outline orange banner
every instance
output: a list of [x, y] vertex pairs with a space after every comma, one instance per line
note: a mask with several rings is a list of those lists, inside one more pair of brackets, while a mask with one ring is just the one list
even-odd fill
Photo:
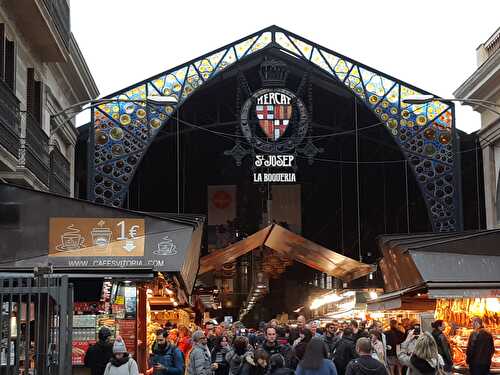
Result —
[[63, 218], [50, 218], [49, 227], [49, 256], [54, 257], [105, 257], [144, 256], [145, 232], [145, 219], [115, 218]]

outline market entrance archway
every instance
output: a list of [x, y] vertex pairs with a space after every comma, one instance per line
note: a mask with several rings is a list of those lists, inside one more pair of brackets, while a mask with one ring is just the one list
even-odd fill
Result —
[[[407, 159], [415, 176], [426, 203], [430, 220], [435, 231], [446, 231], [462, 229], [462, 220], [460, 190], [460, 172], [456, 156], [458, 144], [454, 123], [454, 104], [436, 101], [421, 105], [406, 105], [403, 100], [413, 95], [429, 93], [314, 43], [276, 26], [271, 26], [207, 54], [109, 96], [117, 101], [100, 105], [93, 111], [89, 153], [89, 164], [88, 198], [100, 203], [116, 206], [122, 205], [127, 195], [130, 183], [144, 155], [160, 130], [187, 99], [199, 88], [217, 78], [229, 67], [240, 63], [259, 52], [272, 49], [281, 51], [322, 70], [334, 80], [345, 86], [381, 120]], [[165, 95], [178, 97], [178, 104], [163, 108], [136, 105], [119, 100], [142, 100], [155, 95]]]

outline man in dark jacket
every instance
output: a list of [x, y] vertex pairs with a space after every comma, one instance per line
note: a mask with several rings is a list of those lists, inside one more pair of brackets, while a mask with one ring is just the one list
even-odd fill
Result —
[[493, 338], [491, 334], [484, 329], [482, 321], [480, 318], [473, 318], [473, 324], [474, 332], [471, 333], [468, 342], [466, 354], [466, 359], [471, 375], [489, 375], [492, 358], [495, 351]]
[[279, 354], [286, 358], [288, 357], [288, 353], [290, 349], [290, 345], [280, 345], [278, 341], [277, 331], [275, 327], [268, 326], [266, 329], [266, 339], [263, 344], [261, 348], [267, 352], [271, 356], [274, 354]]
[[91, 369], [91, 375], [103, 375], [106, 367], [113, 355], [112, 346], [110, 342], [111, 331], [107, 327], [103, 327], [99, 330], [98, 337], [98, 342], [94, 345], [90, 346], [86, 354], [84, 360], [84, 366]]
[[339, 342], [341, 338], [340, 336], [336, 335], [336, 327], [334, 323], [327, 323], [325, 327], [325, 332], [323, 336], [322, 337], [326, 345], [327, 345], [329, 358], [333, 359], [333, 355], [335, 351], [336, 347]]
[[348, 327], [344, 329], [342, 338], [337, 345], [335, 352], [334, 358], [334, 362], [337, 369], [338, 375], [345, 375], [346, 368], [350, 361], [358, 357], [352, 329]]
[[[398, 322], [394, 319], [390, 321], [390, 329], [385, 332], [387, 348], [387, 361], [389, 368], [391, 374], [395, 375], [399, 375], [402, 371], [402, 367], [399, 362], [397, 356], [397, 346], [401, 344], [404, 340], [405, 335], [398, 327]], [[421, 327], [418, 327], [419, 332]]]
[[357, 321], [353, 319], [350, 323], [349, 325], [353, 332], [354, 341], [357, 342], [358, 339], [362, 337], [369, 337], [368, 333], [364, 329], [360, 328], [358, 323]]
[[182, 352], [174, 345], [167, 340], [168, 335], [168, 331], [164, 330], [165, 331], [159, 331], [156, 335], [156, 340], [152, 348], [152, 354], [150, 357], [150, 364], [153, 368], [153, 375], [184, 375], [184, 358]]
[[370, 339], [362, 337], [363, 338], [359, 338], [356, 344], [356, 350], [359, 355], [359, 358], [353, 359], [348, 365], [346, 370], [345, 375], [387, 375], [387, 371], [382, 363], [372, 358], [371, 353], [372, 349]]

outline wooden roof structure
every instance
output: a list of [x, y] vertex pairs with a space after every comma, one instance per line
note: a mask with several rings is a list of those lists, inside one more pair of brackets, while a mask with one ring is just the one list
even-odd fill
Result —
[[260, 247], [264, 246], [280, 254], [302, 263], [312, 268], [345, 281], [350, 281], [367, 275], [374, 271], [374, 267], [370, 265], [363, 263], [337, 253], [288, 230], [277, 224], [272, 224], [247, 237], [243, 240], [230, 245], [225, 248], [216, 250], [200, 259], [200, 265], [199, 274], [204, 274], [221, 268], [223, 264], [232, 262], [251, 251]]

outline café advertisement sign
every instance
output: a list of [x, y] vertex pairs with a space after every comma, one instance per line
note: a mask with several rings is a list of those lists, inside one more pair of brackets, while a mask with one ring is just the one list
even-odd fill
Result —
[[67, 217], [50, 217], [49, 222], [48, 261], [55, 266], [74, 268], [131, 268], [152, 267], [152, 269], [178, 271], [184, 260], [186, 252], [180, 249], [186, 249], [191, 239], [192, 228], [179, 228], [173, 231], [160, 230], [159, 226], [150, 222], [147, 229], [147, 221], [143, 218], [111, 218], [101, 217], [89, 218]]

